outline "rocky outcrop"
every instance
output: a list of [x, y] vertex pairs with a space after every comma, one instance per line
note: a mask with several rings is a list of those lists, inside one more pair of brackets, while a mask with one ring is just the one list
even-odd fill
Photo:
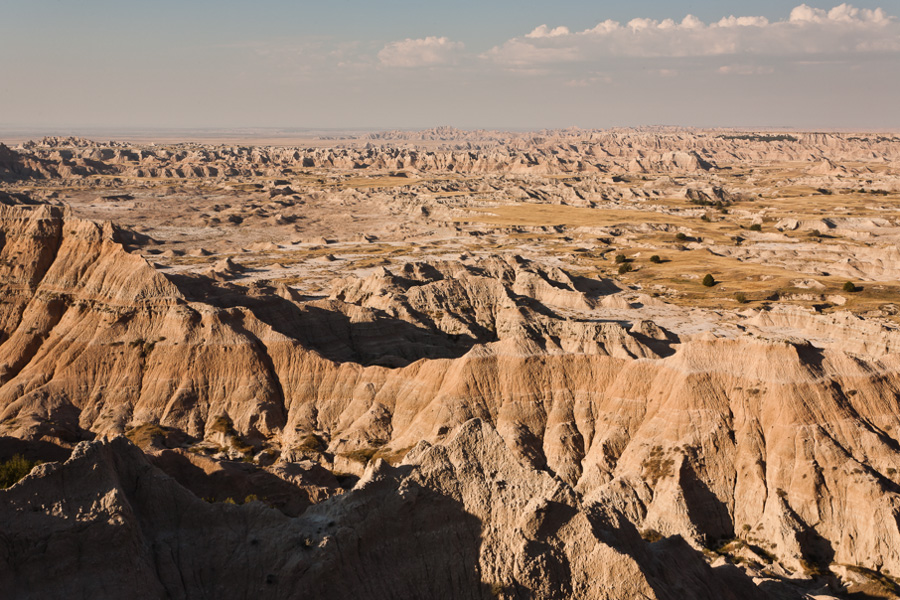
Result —
[[20, 154], [0, 142], [0, 182], [13, 181], [21, 179], [44, 178], [52, 176], [53, 172], [47, 162], [26, 154]]
[[293, 519], [255, 500], [243, 506], [202, 501], [150, 464], [125, 440], [80, 443], [67, 462], [42, 465], [12, 489], [1, 492], [0, 591], [6, 598], [120, 597], [143, 598], [177, 597], [358, 598], [620, 598], [625, 597], [747, 599], [768, 597], [734, 566], [709, 567], [698, 553], [676, 538], [649, 544], [612, 507], [585, 504], [563, 484], [519, 461], [489, 425], [476, 419], [461, 425], [443, 445], [418, 444], [396, 468], [379, 461], [371, 466], [353, 490], [315, 505]]

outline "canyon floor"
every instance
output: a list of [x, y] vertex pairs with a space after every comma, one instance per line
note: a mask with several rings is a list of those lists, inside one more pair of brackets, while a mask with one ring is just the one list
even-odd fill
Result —
[[891, 134], [709, 131], [667, 128], [517, 133], [440, 129], [312, 138], [299, 145], [257, 145], [245, 142], [102, 141], [58, 137], [0, 146], [0, 461], [17, 455], [42, 464], [0, 494], [0, 594], [5, 598], [899, 598], [900, 577], [900, 137]]

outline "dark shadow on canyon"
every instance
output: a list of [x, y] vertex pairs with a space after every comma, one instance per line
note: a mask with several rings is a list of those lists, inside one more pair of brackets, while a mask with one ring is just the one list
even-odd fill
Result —
[[[483, 580], [479, 564], [483, 525], [458, 501], [405, 478], [413, 467], [387, 468], [366, 486], [327, 500], [292, 519], [258, 502], [239, 505], [205, 502], [149, 464], [139, 450], [120, 438], [93, 452], [94, 462], [66, 465], [46, 477], [2, 493], [0, 508], [0, 597], [12, 600], [31, 598], [159, 598], [286, 599], [307, 598], [394, 600], [437, 599], [490, 600], [503, 586]], [[55, 504], [59, 499], [40, 495], [58, 489], [66, 495], [66, 514], [80, 514], [80, 518], [63, 517]], [[113, 519], [101, 505], [115, 511]]]
[[[376, 365], [392, 368], [403, 367], [419, 359], [459, 358], [481, 341], [469, 335], [455, 335], [416, 325], [383, 312], [370, 309], [372, 320], [357, 320], [337, 309], [338, 301], [324, 301], [317, 304], [289, 300], [278, 295], [272, 290], [264, 290], [258, 294], [251, 294], [237, 286], [217, 286], [209, 278], [166, 274], [190, 300], [199, 301], [221, 308], [245, 307], [251, 310], [255, 316], [278, 332], [317, 352], [328, 359], [337, 362], [355, 362], [365, 366]], [[352, 309], [359, 308], [347, 304]]]

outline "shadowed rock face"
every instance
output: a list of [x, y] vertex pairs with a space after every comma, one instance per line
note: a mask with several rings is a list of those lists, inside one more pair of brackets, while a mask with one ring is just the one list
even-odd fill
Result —
[[124, 440], [80, 443], [67, 462], [43, 465], [9, 491], [1, 491], [0, 591], [6, 597], [248, 598], [453, 598], [532, 597], [765, 598], [735, 567], [709, 568], [696, 551], [675, 539], [648, 545], [616, 511], [585, 507], [565, 485], [517, 460], [491, 426], [475, 419], [461, 426], [447, 442], [439, 445], [419, 444], [397, 468], [380, 461], [372, 466], [352, 491], [318, 504], [293, 520], [257, 501], [243, 506], [205, 503], [148, 463], [140, 451]]

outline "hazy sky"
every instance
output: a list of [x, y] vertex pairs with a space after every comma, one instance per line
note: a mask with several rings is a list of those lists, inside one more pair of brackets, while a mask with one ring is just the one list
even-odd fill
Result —
[[261, 0], [0, 0], [0, 128], [224, 128], [247, 127], [324, 128], [420, 128], [446, 124], [469, 128], [603, 127], [646, 124], [824, 128], [900, 128], [900, 0], [832, 4], [788, 2], [684, 1], [577, 2], [564, 0], [455, 0], [451, 2], [351, 0], [287, 1]]

